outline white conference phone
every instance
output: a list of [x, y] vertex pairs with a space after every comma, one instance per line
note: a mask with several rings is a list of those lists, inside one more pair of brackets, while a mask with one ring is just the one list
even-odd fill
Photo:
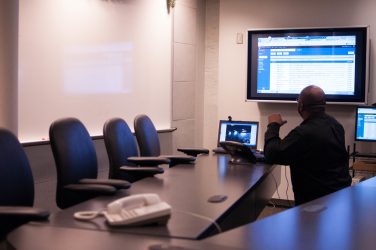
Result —
[[113, 201], [107, 205], [107, 209], [101, 212], [95, 212], [91, 211], [85, 212], [78, 212], [74, 214], [75, 219], [88, 220], [95, 218], [99, 214], [103, 214], [109, 224], [115, 226], [132, 226], [156, 223], [161, 224], [166, 224], [171, 215], [171, 206], [165, 202], [161, 201], [157, 194], [149, 193], [144, 194], [139, 194], [126, 197]]

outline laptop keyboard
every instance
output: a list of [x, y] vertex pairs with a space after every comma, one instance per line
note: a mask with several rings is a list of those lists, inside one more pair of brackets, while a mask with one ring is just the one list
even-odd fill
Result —
[[[258, 150], [252, 149], [251, 150], [252, 152], [256, 158], [256, 161], [259, 162], [264, 162], [265, 160], [265, 158], [263, 152]], [[222, 147], [218, 147], [212, 150], [212, 151], [217, 154], [225, 154], [227, 153]]]

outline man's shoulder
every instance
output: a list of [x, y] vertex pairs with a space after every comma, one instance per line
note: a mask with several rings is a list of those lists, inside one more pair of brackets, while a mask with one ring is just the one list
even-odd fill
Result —
[[325, 114], [327, 118], [330, 122], [335, 124], [341, 127], [343, 127], [341, 123], [334, 117], [326, 113]]
[[[336, 118], [325, 112], [319, 114], [313, 115], [305, 121], [308, 123], [320, 121], [327, 121], [340, 124], [338, 120]], [[305, 122], [301, 123], [304, 124], [304, 123]]]
[[319, 129], [323, 127], [332, 127], [334, 126], [343, 129], [342, 125], [337, 119], [330, 115], [326, 113], [322, 113], [322, 114], [315, 116], [313, 116], [301, 123], [297, 128], [300, 131], [307, 131]]

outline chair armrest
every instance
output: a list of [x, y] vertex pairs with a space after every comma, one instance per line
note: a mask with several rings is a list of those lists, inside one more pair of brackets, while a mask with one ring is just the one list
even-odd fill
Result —
[[112, 186], [107, 185], [93, 184], [70, 184], [63, 187], [66, 189], [77, 192], [92, 193], [97, 194], [110, 195], [115, 193], [116, 192], [116, 188]]
[[209, 150], [208, 149], [200, 148], [178, 148], [177, 151], [182, 152], [188, 155], [196, 157], [197, 155], [202, 154], [209, 154]]
[[89, 184], [106, 185], [111, 186], [117, 189], [128, 189], [131, 185], [128, 181], [115, 179], [93, 179], [86, 178], [79, 180], [79, 184]]
[[170, 160], [168, 158], [162, 157], [129, 157], [126, 159], [130, 162], [140, 166], [155, 166], [163, 164], [170, 164]]
[[0, 206], [0, 218], [5, 217], [9, 219], [10, 217], [20, 219], [27, 221], [36, 221], [47, 220], [49, 216], [49, 212], [46, 210], [30, 207], [10, 206]]
[[160, 174], [164, 173], [164, 169], [159, 167], [146, 167], [142, 166], [142, 167], [127, 166], [124, 166], [120, 167], [120, 170], [123, 171], [137, 174], [150, 175]]
[[184, 164], [193, 163], [196, 159], [196, 157], [185, 155], [164, 155], [161, 157], [165, 157], [169, 159], [170, 161], [170, 167], [172, 167], [178, 164]]

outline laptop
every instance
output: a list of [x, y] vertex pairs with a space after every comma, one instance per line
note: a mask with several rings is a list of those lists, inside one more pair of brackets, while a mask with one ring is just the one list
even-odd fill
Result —
[[220, 120], [219, 125], [217, 143], [217, 148], [213, 149], [213, 152], [220, 154], [221, 153], [226, 153], [225, 149], [220, 146], [220, 142], [225, 141], [234, 141], [242, 143], [249, 147], [259, 161], [263, 161], [263, 154], [257, 151], [257, 145], [259, 126], [259, 122], [255, 121], [246, 121]]

